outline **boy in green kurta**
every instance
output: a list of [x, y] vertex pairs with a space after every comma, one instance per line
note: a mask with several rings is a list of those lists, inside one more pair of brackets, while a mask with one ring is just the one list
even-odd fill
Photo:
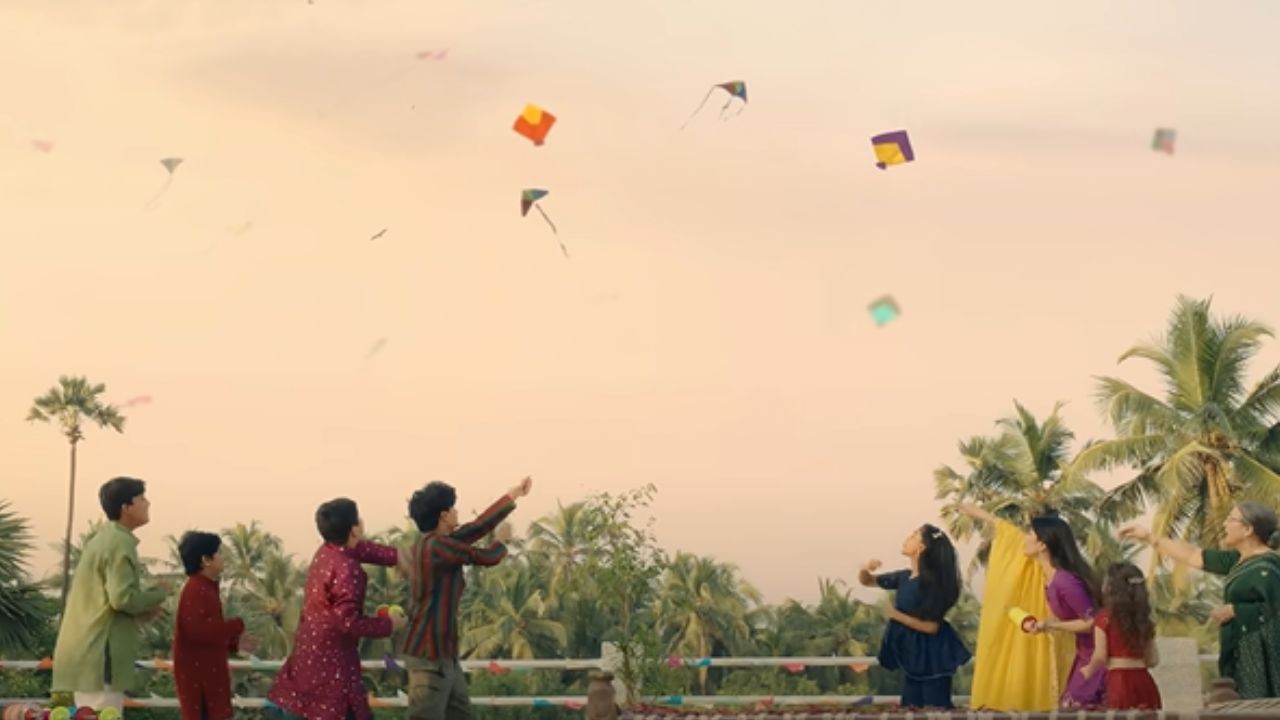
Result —
[[139, 623], [150, 621], [159, 615], [160, 605], [171, 590], [163, 583], [156, 589], [143, 590], [141, 565], [136, 548], [138, 541], [133, 531], [149, 522], [149, 501], [145, 496], [145, 482], [133, 478], [119, 477], [106, 482], [99, 490], [100, 502], [109, 522], [85, 542], [73, 577], [54, 652], [52, 687], [53, 692], [73, 692], [76, 706], [88, 706], [100, 711], [108, 706], [123, 711], [124, 692], [133, 689], [136, 674], [134, 665], [139, 645]]

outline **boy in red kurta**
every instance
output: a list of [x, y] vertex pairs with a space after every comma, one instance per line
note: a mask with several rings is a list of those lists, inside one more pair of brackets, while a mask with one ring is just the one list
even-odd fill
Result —
[[325, 542], [316, 553], [308, 571], [301, 619], [296, 633], [293, 651], [280, 670], [268, 699], [287, 714], [311, 720], [370, 720], [372, 715], [363, 683], [359, 652], [360, 639], [366, 637], [387, 637], [405, 625], [404, 615], [392, 614], [390, 618], [364, 616], [367, 576], [362, 567], [363, 563], [387, 566], [400, 566], [399, 552], [394, 548], [362, 540], [363, 528], [356, 503], [344, 497], [322, 504], [315, 514], [317, 527]]
[[229, 720], [233, 715], [228, 655], [237, 652], [245, 626], [241, 619], [224, 619], [218, 583], [223, 567], [219, 537], [215, 534], [193, 531], [185, 534], [179, 543], [179, 553], [188, 577], [179, 600], [173, 646], [173, 670], [182, 720]]

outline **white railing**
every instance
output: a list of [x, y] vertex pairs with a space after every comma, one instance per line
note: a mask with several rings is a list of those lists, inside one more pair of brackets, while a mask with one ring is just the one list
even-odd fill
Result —
[[[859, 673], [879, 664], [877, 658], [869, 656], [806, 656], [802, 657], [738, 657], [668, 658], [669, 667], [710, 668], [778, 667], [796, 674], [813, 667], [848, 667]], [[654, 699], [655, 704], [670, 706], [793, 705], [825, 705], [842, 706], [897, 703], [897, 696], [843, 696], [833, 695], [811, 696], [691, 696], [671, 695]], [[578, 670], [595, 670], [608, 668], [604, 658], [585, 659], [497, 660], [461, 660], [464, 671], [502, 673], [543, 669]], [[521, 707], [546, 707], [561, 706], [580, 710], [586, 703], [586, 696], [478, 696], [470, 699], [475, 706]], [[228, 661], [232, 670], [276, 671], [284, 664], [280, 661], [251, 659]], [[154, 696], [145, 699], [129, 698], [125, 707], [148, 708], [178, 708], [177, 699]], [[52, 670], [52, 660], [47, 658], [39, 661], [0, 661], [0, 670]], [[392, 697], [369, 697], [370, 705], [375, 708], [407, 707], [407, 696], [401, 692]], [[362, 668], [368, 671], [403, 669], [400, 659], [389, 656], [380, 661], [362, 661]], [[137, 660], [135, 665], [143, 670], [172, 671], [172, 662], [164, 659]], [[232, 704], [242, 708], [261, 708], [269, 705], [265, 698], [247, 698], [235, 697]], [[48, 703], [47, 699], [0, 699], [0, 705], [23, 703]], [[1200, 662], [1217, 662], [1217, 654], [1200, 654]], [[956, 696], [958, 703], [968, 699], [963, 696]]]

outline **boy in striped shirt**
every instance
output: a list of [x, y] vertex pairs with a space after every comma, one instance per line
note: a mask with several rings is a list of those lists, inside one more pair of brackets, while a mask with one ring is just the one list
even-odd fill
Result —
[[[469, 720], [471, 716], [466, 680], [458, 659], [457, 615], [465, 583], [463, 568], [467, 565], [494, 566], [508, 554], [504, 542], [512, 538], [510, 524], [502, 522], [515, 508], [515, 500], [528, 494], [533, 483], [527, 476], [470, 523], [459, 525], [456, 507], [456, 489], [436, 480], [415, 493], [409, 501], [409, 514], [422, 534], [414, 546], [409, 563], [412, 567], [410, 613], [402, 648], [409, 674], [408, 715], [409, 720]], [[492, 532], [495, 541], [487, 547], [476, 547], [476, 543]]]

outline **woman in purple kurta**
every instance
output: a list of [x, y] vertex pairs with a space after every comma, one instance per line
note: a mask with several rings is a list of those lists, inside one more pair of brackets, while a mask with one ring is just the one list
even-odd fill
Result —
[[1096, 576], [1081, 554], [1069, 525], [1057, 515], [1044, 515], [1033, 519], [1025, 540], [1024, 551], [1044, 566], [1050, 579], [1046, 587], [1047, 602], [1054, 617], [1039, 621], [1036, 630], [1041, 631], [1061, 631], [1064, 635], [1055, 636], [1055, 641], [1073, 639], [1075, 646], [1075, 654], [1069, 673], [1065, 675], [1066, 685], [1060, 696], [1060, 705], [1064, 707], [1090, 707], [1103, 705], [1106, 682], [1105, 671], [1086, 678], [1079, 671], [1091, 661], [1094, 646], [1093, 619], [1099, 604], [1100, 594]]
[[[1065, 689], [1061, 698], [1061, 706], [1066, 707], [1089, 707], [1101, 705], [1106, 684], [1106, 674], [1103, 670], [1085, 678], [1079, 671], [1091, 661], [1094, 650], [1094, 636], [1091, 628], [1087, 633], [1074, 633], [1075, 653]], [[1059, 621], [1088, 620], [1091, 624], [1097, 609], [1086, 585], [1079, 577], [1065, 570], [1056, 570], [1047, 587], [1047, 600], [1054, 617]], [[1048, 628], [1053, 629], [1054, 621], [1050, 620]]]

